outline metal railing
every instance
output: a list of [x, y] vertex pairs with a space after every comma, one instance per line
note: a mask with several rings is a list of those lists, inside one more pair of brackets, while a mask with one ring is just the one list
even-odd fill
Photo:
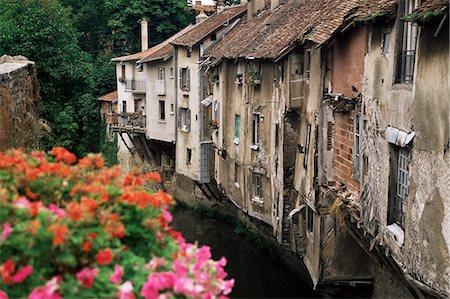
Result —
[[138, 80], [130, 79], [126, 79], [125, 82], [127, 91], [140, 92], [145, 92], [146, 90], [146, 81], [144, 80]]
[[415, 50], [408, 50], [406, 51], [401, 51], [398, 56], [397, 73], [396, 82], [399, 83], [412, 83], [413, 79], [414, 72], [415, 54]]

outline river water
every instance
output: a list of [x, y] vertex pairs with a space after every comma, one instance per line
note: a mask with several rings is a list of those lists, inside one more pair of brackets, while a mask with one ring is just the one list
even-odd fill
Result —
[[281, 263], [278, 259], [271, 257], [267, 251], [259, 247], [252, 241], [241, 235], [236, 234], [232, 225], [224, 221], [208, 218], [199, 215], [193, 211], [186, 208], [177, 207], [172, 210], [173, 218], [173, 227], [182, 233], [185, 239], [191, 243], [197, 241], [202, 245], [208, 245], [211, 249], [213, 257], [216, 260], [223, 256], [227, 258], [228, 263], [225, 269], [229, 277], [235, 279], [235, 285], [230, 296], [233, 298], [321, 298], [319, 294], [313, 291], [306, 281], [298, 276]]

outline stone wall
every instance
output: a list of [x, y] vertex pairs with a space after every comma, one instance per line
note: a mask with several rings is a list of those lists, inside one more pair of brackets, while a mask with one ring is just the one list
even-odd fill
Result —
[[4, 55], [0, 59], [0, 107], [3, 107], [0, 111], [0, 150], [4, 150], [12, 147], [23, 147], [27, 149], [37, 148], [39, 123], [37, 118], [35, 105], [39, 97], [39, 92], [34, 63], [21, 56], [12, 57]]

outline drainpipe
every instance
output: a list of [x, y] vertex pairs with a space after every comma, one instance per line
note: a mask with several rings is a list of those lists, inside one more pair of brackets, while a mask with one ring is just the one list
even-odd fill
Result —
[[179, 84], [178, 65], [178, 47], [176, 46], [172, 46], [174, 47], [173, 64], [174, 71], [175, 91], [175, 101], [174, 105], [175, 113], [175, 140], [173, 141], [175, 145], [175, 171], [177, 168], [178, 159], [176, 157], [177, 150], [178, 130], [178, 102], [179, 94], [178, 87], [179, 89], [178, 82]]

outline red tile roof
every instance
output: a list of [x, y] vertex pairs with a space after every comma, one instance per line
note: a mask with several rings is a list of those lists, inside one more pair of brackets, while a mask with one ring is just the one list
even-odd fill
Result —
[[227, 7], [219, 14], [215, 14], [209, 17], [202, 22], [193, 26], [192, 29], [178, 38], [171, 42], [174, 45], [178, 45], [182, 46], [191, 47], [200, 42], [215, 31], [224, 25], [229, 23], [235, 19], [245, 14], [247, 6], [246, 4], [242, 5]]
[[102, 96], [98, 98], [99, 101], [103, 101], [110, 102], [118, 99], [118, 94], [117, 90], [112, 92], [111, 92]]
[[272, 12], [269, 7], [249, 20], [242, 21], [207, 53], [216, 58], [228, 58], [233, 59], [245, 57], [276, 59], [291, 48], [298, 42], [311, 41], [318, 44], [322, 44], [328, 40], [345, 24], [352, 20], [358, 20], [362, 21], [366, 18], [390, 14], [396, 11], [396, 0], [286, 0]]
[[439, 16], [447, 12], [449, 8], [449, 0], [425, 0], [413, 11], [413, 14], [406, 18], [412, 21], [425, 22], [429, 20]]

